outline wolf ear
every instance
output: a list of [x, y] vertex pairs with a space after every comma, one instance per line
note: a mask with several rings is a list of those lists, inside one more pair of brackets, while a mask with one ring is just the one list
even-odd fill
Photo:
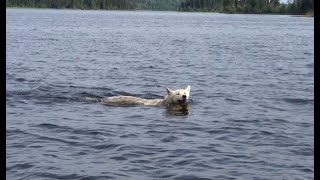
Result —
[[190, 86], [189, 84], [185, 90], [189, 92], [190, 92]]
[[169, 94], [173, 91], [172, 90], [171, 91], [168, 87], [166, 88], [167, 94]]

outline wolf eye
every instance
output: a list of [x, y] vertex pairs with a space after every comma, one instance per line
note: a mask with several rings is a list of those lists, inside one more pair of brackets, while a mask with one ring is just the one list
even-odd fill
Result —
[[176, 95], [181, 95], [178, 93], [176, 93]]

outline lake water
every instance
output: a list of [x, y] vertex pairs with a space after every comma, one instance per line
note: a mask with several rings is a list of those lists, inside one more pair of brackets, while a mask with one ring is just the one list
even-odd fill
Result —
[[[210, 179], [271, 179], [304, 180], [314, 179], [314, 18], [273, 15], [233, 15], [209, 13], [155, 12], [143, 11], [100, 11], [15, 9], [7, 8], [6, 15], [6, 171], [7, 179], [171, 179], [179, 180]], [[145, 98], [161, 98], [166, 94], [165, 86], [173, 89], [182, 88], [191, 85], [190, 100], [190, 113], [186, 115], [169, 113], [165, 107], [134, 106], [130, 107], [107, 106], [100, 103], [85, 101], [86, 97], [98, 98], [128, 94]]]

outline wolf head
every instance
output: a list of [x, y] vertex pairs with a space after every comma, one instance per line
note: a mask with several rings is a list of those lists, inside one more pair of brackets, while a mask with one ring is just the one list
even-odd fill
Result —
[[165, 98], [165, 100], [168, 102], [166, 103], [172, 104], [170, 103], [179, 104], [184, 104], [188, 101], [189, 97], [190, 89], [190, 85], [188, 85], [186, 89], [169, 90], [171, 89], [167, 88], [167, 94]]

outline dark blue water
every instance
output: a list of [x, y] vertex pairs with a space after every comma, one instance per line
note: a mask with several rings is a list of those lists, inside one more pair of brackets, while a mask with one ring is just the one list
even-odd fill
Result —
[[[6, 9], [6, 28], [6, 174], [8, 179], [171, 179], [179, 180], [190, 179], [260, 179], [293, 179], [297, 180], [314, 179], [314, 18], [267, 15], [233, 15], [205, 13], [150, 12], [58, 10]], [[165, 95], [165, 86], [173, 89], [182, 88], [191, 85], [191, 106], [189, 115], [172, 114], [163, 107], [149, 107], [141, 106], [125, 107], [105, 106], [98, 102], [87, 102], [86, 97], [99, 98], [127, 94], [145, 98], [160, 98]]]

